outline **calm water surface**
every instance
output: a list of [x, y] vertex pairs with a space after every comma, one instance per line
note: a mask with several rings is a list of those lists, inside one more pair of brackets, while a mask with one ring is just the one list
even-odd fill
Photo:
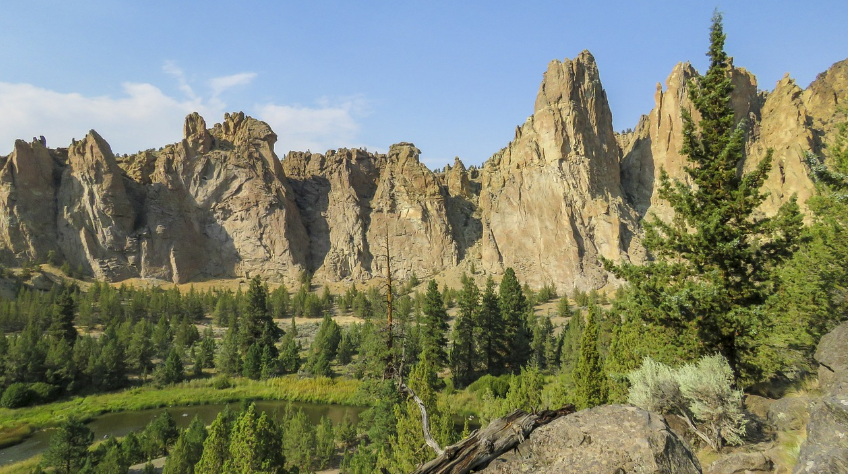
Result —
[[[164, 408], [104, 414], [89, 422], [88, 427], [94, 432], [95, 440], [111, 437], [122, 437], [132, 432], [140, 432], [152, 420], [166, 409]], [[44, 430], [37, 432], [20, 444], [0, 450], [0, 466], [24, 460], [41, 453], [47, 449], [53, 430]], [[358, 423], [359, 415], [367, 408], [335, 405], [291, 402], [293, 409], [302, 409], [310, 420], [316, 424], [324, 417], [328, 418], [337, 426], [348, 413], [353, 423]], [[205, 405], [167, 408], [180, 428], [186, 428], [196, 415], [207, 425], [211, 424], [218, 414], [226, 405]], [[288, 402], [280, 401], [256, 401], [257, 410], [267, 412], [279, 421]], [[233, 409], [238, 410], [240, 403], [228, 404]]]

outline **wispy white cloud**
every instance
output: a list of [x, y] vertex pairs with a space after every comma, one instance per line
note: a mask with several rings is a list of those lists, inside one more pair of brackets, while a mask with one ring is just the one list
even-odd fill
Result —
[[[169, 95], [157, 86], [147, 83], [123, 83], [120, 95], [88, 96], [74, 92], [61, 92], [25, 83], [0, 83], [0, 155], [12, 150], [14, 140], [44, 135], [52, 147], [67, 146], [73, 138], [80, 139], [91, 129], [95, 129], [109, 142], [116, 153], [132, 153], [143, 149], [161, 146], [181, 140], [183, 118], [194, 110], [204, 116], [209, 124], [219, 121], [228, 107], [222, 97], [231, 88], [250, 84], [257, 74], [248, 72], [214, 78], [204, 82], [212, 93], [206, 97], [199, 96], [184, 72], [172, 61], [163, 66], [164, 72], [176, 79], [181, 97]], [[260, 102], [245, 112], [267, 122], [278, 135], [278, 155], [290, 150], [307, 150], [320, 151], [343, 146], [358, 146], [359, 118], [365, 114], [367, 103], [360, 97], [335, 100], [322, 99], [313, 107]]]
[[251, 72], [245, 72], [236, 74], [214, 78], [209, 81], [210, 86], [212, 90], [212, 97], [218, 97], [226, 90], [237, 86], [249, 84], [258, 74]]
[[278, 136], [277, 152], [281, 155], [291, 150], [320, 152], [341, 147], [357, 147], [362, 145], [358, 140], [360, 125], [357, 119], [367, 114], [368, 104], [364, 98], [359, 96], [335, 100], [325, 98], [319, 99], [316, 107], [310, 107], [270, 104], [259, 104], [255, 106], [257, 117], [268, 123]]
[[29, 84], [0, 83], [0, 141], [0, 150], [8, 152], [16, 138], [29, 139], [34, 136], [44, 135], [51, 146], [67, 146], [73, 138], [81, 139], [90, 129], [95, 129], [110, 142], [115, 152], [133, 152], [174, 142], [180, 138], [184, 116], [195, 110], [205, 113], [211, 112], [200, 99], [181, 100], [170, 97], [151, 84], [135, 83], [122, 84], [123, 92], [120, 96], [87, 96], [77, 93], [65, 93], [42, 88]]
[[190, 86], [182, 69], [178, 67], [174, 61], [166, 61], [162, 68], [164, 72], [176, 78], [178, 82], [179, 89], [186, 94], [186, 96], [192, 99], [197, 98], [191, 86]]

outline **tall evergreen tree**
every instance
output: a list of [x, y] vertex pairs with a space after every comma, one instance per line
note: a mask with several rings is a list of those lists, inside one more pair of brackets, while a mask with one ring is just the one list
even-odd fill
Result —
[[268, 289], [259, 276], [250, 279], [250, 285], [246, 297], [246, 305], [239, 323], [239, 347], [244, 354], [252, 344], [257, 343], [264, 345], [274, 345], [284, 332], [273, 322], [268, 305]]
[[[712, 21], [709, 52], [710, 66], [705, 75], [697, 77], [690, 83], [689, 97], [700, 120], [696, 123], [691, 114], [683, 109], [684, 141], [682, 151], [688, 161], [685, 171], [692, 185], [671, 178], [663, 171], [660, 178], [659, 194], [674, 210], [674, 218], [667, 222], [654, 217], [647, 222], [644, 243], [655, 259], [645, 265], [608, 266], [634, 287], [633, 297], [627, 303], [626, 312], [638, 319], [629, 323], [637, 330], [656, 333], [663, 332], [672, 339], [666, 341], [678, 354], [683, 347], [685, 359], [718, 352], [725, 356], [737, 376], [748, 382], [762, 379], [762, 372], [756, 361], [770, 324], [763, 306], [772, 289], [774, 270], [795, 250], [802, 223], [798, 207], [794, 199], [782, 206], [774, 217], [761, 217], [756, 212], [765, 195], [760, 190], [771, 166], [771, 152], [749, 173], [741, 174], [738, 167], [744, 158], [745, 121], [735, 125], [731, 99], [730, 61], [724, 50], [725, 37], [720, 13], [716, 13]], [[656, 354], [667, 363], [670, 355]]]
[[581, 341], [580, 355], [575, 368], [573, 378], [575, 386], [575, 404], [578, 409], [590, 408], [606, 403], [607, 395], [606, 377], [598, 349], [598, 332], [597, 319], [601, 309], [595, 305], [590, 305], [588, 319]]
[[233, 422], [233, 416], [228, 407], [225, 406], [210, 426], [208, 435], [203, 443], [203, 447], [201, 456], [195, 466], [195, 474], [218, 474], [224, 472], [224, 465], [229, 455], [229, 450], [231, 429]]
[[262, 363], [262, 350], [259, 344], [255, 343], [249, 347], [244, 356], [242, 363], [242, 375], [247, 378], [254, 380], [259, 380], [261, 375]]
[[43, 456], [42, 466], [53, 468], [53, 472], [64, 474], [76, 474], [85, 465], [88, 458], [88, 448], [92, 444], [94, 436], [92, 431], [82, 422], [71, 419], [61, 424], [51, 438], [48, 449]]
[[438, 286], [435, 280], [430, 280], [424, 299], [421, 324], [422, 334], [422, 357], [427, 357], [439, 369], [447, 366], [448, 362], [446, 333], [449, 327], [447, 322], [448, 318]]
[[523, 365], [527, 363], [531, 354], [531, 336], [527, 322], [527, 318], [530, 307], [519, 282], [512, 268], [507, 268], [499, 287], [498, 304], [504, 324], [504, 333], [506, 345], [505, 361], [507, 370], [517, 374]]
[[300, 368], [300, 352], [301, 348], [300, 343], [296, 340], [297, 334], [297, 330], [294, 318], [292, 318], [292, 325], [290, 330], [284, 335], [282, 340], [278, 366], [280, 371], [284, 373], [296, 373]]
[[255, 404], [251, 403], [245, 411], [241, 413], [232, 430], [229, 457], [224, 466], [223, 472], [238, 474], [285, 474], [284, 466], [285, 460], [282, 450], [282, 434], [274, 422], [263, 411], [262, 415], [257, 414]]
[[53, 314], [49, 332], [55, 339], [65, 339], [72, 347], [75, 342], [78, 334], [73, 324], [76, 309], [76, 305], [73, 298], [73, 292], [71, 288], [65, 288], [54, 303], [53, 310]]
[[491, 277], [488, 277], [481, 299], [479, 311], [480, 342], [481, 356], [483, 368], [482, 372], [493, 375], [500, 375], [506, 371], [505, 362], [505, 356], [507, 348], [507, 343], [503, 320], [498, 303], [498, 298], [494, 290], [495, 284]]
[[206, 428], [199, 418], [195, 417], [187, 429], [181, 431], [179, 436], [171, 452], [166, 461], [163, 474], [194, 474], [196, 465], [201, 457], [203, 449], [203, 445], [207, 435]]
[[184, 366], [180, 355], [176, 348], [172, 348], [163, 365], [155, 372], [154, 377], [157, 384], [161, 386], [168, 385], [181, 382], [185, 378], [184, 370]]
[[334, 430], [332, 422], [327, 417], [322, 417], [316, 429], [315, 440], [315, 468], [318, 470], [323, 470], [327, 468], [334, 455], [336, 450]]
[[453, 330], [453, 342], [450, 356], [453, 381], [458, 388], [464, 387], [473, 381], [480, 362], [480, 354], [477, 344], [478, 338], [481, 334], [479, 327], [479, 310], [480, 296], [479, 289], [471, 278], [463, 275], [462, 279], [463, 287], [458, 297], [459, 312]]
[[175, 422], [170, 412], [166, 409], [146, 426], [143, 432], [144, 447], [145, 453], [149, 459], [156, 458], [168, 455], [170, 446], [178, 439], [179, 432]]
[[216, 361], [216, 366], [221, 373], [229, 375], [239, 374], [241, 370], [241, 359], [239, 351], [238, 333], [236, 327], [230, 327], [224, 337]]

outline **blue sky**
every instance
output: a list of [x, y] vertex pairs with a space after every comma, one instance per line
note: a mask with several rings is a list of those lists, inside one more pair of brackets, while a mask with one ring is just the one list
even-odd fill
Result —
[[290, 149], [320, 151], [332, 148], [361, 146], [382, 151], [398, 141], [415, 142], [431, 169], [452, 162], [457, 155], [467, 164], [479, 164], [509, 142], [516, 126], [530, 116], [541, 78], [550, 60], [574, 57], [586, 48], [596, 57], [618, 130], [635, 126], [639, 115], [651, 111], [656, 82], [664, 82], [675, 63], [688, 60], [703, 72], [710, 19], [715, 7], [724, 12], [728, 54], [758, 77], [760, 89], [770, 90], [787, 71], [803, 88], [833, 63], [848, 57], [848, 2], [840, 1], [603, 1], [405, 2], [301, 1], [66, 1], [4, 1], [0, 9], [0, 155], [11, 151], [14, 139], [45, 135], [50, 146], [65, 146], [94, 127], [120, 154], [179, 141], [185, 114], [200, 110], [209, 126], [221, 120], [225, 111], [241, 111], [269, 122], [279, 137], [277, 152], [281, 157]]

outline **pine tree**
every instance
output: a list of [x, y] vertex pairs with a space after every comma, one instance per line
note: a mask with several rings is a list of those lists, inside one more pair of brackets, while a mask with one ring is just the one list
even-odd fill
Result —
[[76, 307], [73, 297], [71, 288], [66, 288], [59, 296], [54, 304], [52, 321], [48, 331], [55, 339], [63, 339], [70, 343], [71, 347], [75, 342], [78, 334], [76, 329], [73, 324]]
[[155, 458], [168, 455], [169, 448], [178, 437], [179, 432], [175, 422], [170, 412], [166, 409], [145, 427], [142, 437], [144, 441], [145, 453], [148, 459]]
[[238, 333], [236, 328], [232, 327], [226, 333], [216, 360], [216, 366], [221, 373], [228, 375], [232, 375], [239, 374], [241, 370], [241, 358], [239, 354], [238, 339]]
[[347, 330], [342, 333], [341, 339], [339, 343], [337, 356], [339, 364], [345, 365], [349, 364], [352, 360], [355, 349], [351, 340], [350, 332], [351, 331]]
[[51, 438], [48, 448], [43, 457], [42, 465], [47, 468], [53, 468], [55, 473], [68, 474], [75, 474], [84, 466], [88, 458], [88, 449], [93, 441], [94, 435], [86, 425], [79, 421], [71, 419], [61, 424]]
[[[404, 403], [394, 406], [394, 412], [397, 419], [397, 433], [395, 439], [390, 443], [393, 447], [391, 464], [394, 472], [412, 472], [416, 466], [435, 457], [435, 453], [425, 443], [423, 435], [422, 418], [419, 406], [410, 398]], [[444, 415], [437, 403], [437, 388], [438, 378], [436, 374], [436, 366], [425, 356], [411, 369], [407, 383], [426, 406], [429, 420], [429, 429], [433, 438], [440, 442], [439, 427], [442, 423]]]
[[127, 349], [127, 367], [132, 371], [140, 375], [153, 368], [152, 358], [154, 353], [154, 348], [151, 339], [151, 329], [147, 319], [141, 319], [134, 326], [129, 345]]
[[422, 311], [423, 316], [421, 321], [422, 335], [422, 357], [426, 357], [439, 369], [448, 365], [448, 356], [446, 351], [447, 343], [446, 334], [449, 327], [447, 321], [448, 317], [436, 280], [430, 280], [424, 299]]
[[259, 380], [261, 375], [262, 363], [262, 350], [259, 344], [254, 343], [247, 349], [242, 362], [242, 375], [253, 380]]
[[479, 312], [480, 342], [482, 365], [484, 374], [499, 375], [505, 372], [505, 356], [507, 348], [507, 343], [503, 318], [501, 314], [497, 296], [494, 290], [495, 285], [493, 279], [489, 277], [482, 295]]
[[589, 309], [588, 320], [581, 341], [580, 356], [575, 367], [573, 378], [575, 386], [575, 404], [578, 409], [590, 408], [606, 403], [607, 395], [606, 377], [597, 347], [598, 331], [596, 320], [600, 312], [600, 308], [592, 304]]
[[120, 342], [113, 326], [109, 326], [100, 340], [101, 346], [101, 350], [97, 361], [97, 365], [100, 370], [100, 376], [95, 384], [102, 390], [110, 390], [122, 387], [127, 383], [127, 377], [125, 363], [126, 358], [124, 349]]
[[334, 455], [336, 450], [334, 430], [332, 423], [328, 418], [322, 417], [316, 429], [315, 441], [315, 466], [317, 470], [323, 470], [327, 468]]
[[338, 324], [326, 313], [310, 348], [310, 358], [313, 363], [319, 355], [323, 355], [326, 360], [330, 361], [336, 357], [338, 348], [341, 338], [341, 330]]
[[229, 455], [229, 450], [231, 429], [233, 422], [233, 417], [228, 407], [225, 406], [210, 426], [208, 435], [203, 443], [202, 455], [195, 466], [195, 474], [218, 474], [224, 472], [224, 465]]
[[553, 332], [554, 330], [550, 316], [541, 316], [536, 318], [532, 327], [531, 358], [530, 363], [542, 370], [548, 369], [549, 360], [548, 357], [554, 344]]
[[291, 406], [287, 408], [288, 415], [286, 424], [284, 428], [285, 434], [282, 447], [287, 462], [287, 466], [295, 468], [300, 472], [311, 472], [312, 460], [316, 447], [315, 429], [303, 410], [299, 409], [292, 411]]
[[184, 368], [181, 357], [176, 348], [172, 348], [163, 365], [158, 368], [154, 375], [154, 379], [157, 385], [162, 386], [168, 385], [181, 382], [184, 378]]
[[120, 445], [112, 437], [110, 440], [99, 446], [97, 451], [105, 451], [99, 456], [95, 455], [98, 460], [94, 461], [90, 455], [89, 461], [92, 466], [96, 466], [96, 468], [91, 470], [87, 470], [88, 465], [82, 469], [80, 473], [113, 474], [126, 474], [130, 465]]
[[259, 276], [250, 279], [250, 285], [246, 297], [247, 303], [239, 323], [239, 347], [242, 352], [246, 352], [251, 345], [258, 342], [264, 345], [273, 345], [282, 336], [282, 332], [271, 317], [268, 305], [268, 289]]
[[771, 166], [771, 151], [750, 173], [740, 174], [739, 165], [744, 158], [745, 122], [734, 125], [734, 114], [730, 102], [732, 87], [729, 71], [732, 63], [724, 50], [725, 37], [720, 13], [716, 13], [712, 22], [709, 51], [710, 65], [706, 74], [690, 82], [689, 97], [700, 119], [697, 124], [691, 114], [684, 109], [684, 142], [682, 150], [688, 161], [685, 171], [693, 186], [669, 178], [664, 170], [660, 177], [659, 196], [667, 201], [676, 214], [669, 223], [654, 217], [647, 222], [644, 243], [655, 259], [645, 265], [607, 266], [633, 286], [635, 291], [626, 311], [639, 319], [632, 324], [656, 332], [669, 331], [667, 345], [685, 349], [684, 359], [693, 359], [701, 355], [719, 352], [726, 357], [738, 378], [750, 383], [764, 377], [756, 359], [770, 324], [763, 306], [773, 288], [775, 268], [795, 251], [802, 221], [795, 199], [783, 205], [774, 217], [760, 217], [756, 211], [765, 196], [760, 190]]
[[517, 374], [523, 365], [528, 362], [531, 352], [531, 335], [528, 329], [527, 316], [530, 308], [520, 284], [512, 268], [507, 268], [499, 287], [498, 304], [504, 323], [504, 334], [506, 345], [505, 361], [507, 370]]
[[190, 425], [186, 430], [182, 430], [167, 460], [162, 474], [194, 474], [196, 465], [200, 459], [203, 451], [203, 444], [207, 436], [207, 432], [205, 427], [198, 417], [195, 417]]
[[296, 373], [300, 368], [300, 352], [301, 348], [299, 343], [296, 339], [296, 335], [297, 333], [293, 323], [293, 329], [288, 332], [283, 338], [279, 358], [279, 369], [284, 373]]
[[282, 435], [279, 429], [265, 413], [257, 414], [255, 404], [251, 403], [244, 412], [240, 414], [232, 429], [229, 456], [222, 471], [234, 474], [284, 474], [285, 457], [283, 456], [281, 441]]
[[463, 388], [474, 380], [477, 368], [480, 363], [480, 355], [477, 345], [477, 339], [480, 335], [479, 322], [479, 302], [480, 298], [479, 289], [471, 278], [463, 275], [462, 280], [463, 288], [458, 297], [459, 312], [453, 330], [453, 342], [450, 356], [453, 379], [457, 388]]

